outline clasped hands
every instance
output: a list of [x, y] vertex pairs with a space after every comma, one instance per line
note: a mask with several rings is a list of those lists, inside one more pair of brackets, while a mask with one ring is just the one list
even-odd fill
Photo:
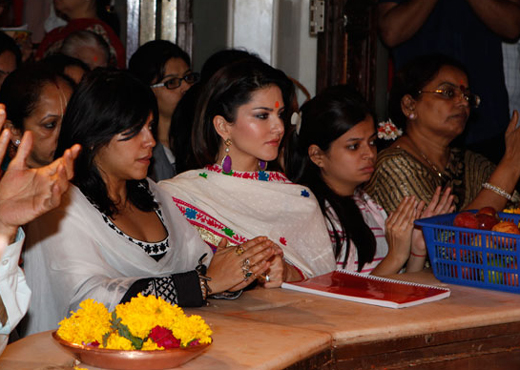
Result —
[[423, 235], [421, 230], [413, 226], [416, 219], [438, 215], [453, 212], [455, 208], [453, 204], [454, 197], [451, 193], [451, 188], [447, 188], [441, 195], [441, 188], [437, 187], [430, 203], [426, 206], [424, 201], [418, 201], [415, 196], [405, 197], [394, 212], [390, 214], [385, 224], [386, 230], [386, 238], [388, 242], [389, 250], [388, 254], [395, 256], [396, 263], [403, 265], [412, 257], [421, 258], [420, 266], [413, 267], [409, 265], [407, 271], [422, 269], [427, 252]]
[[283, 280], [286, 267], [283, 258], [283, 252], [281, 248], [265, 236], [258, 236], [236, 247], [227, 247], [227, 242], [224, 238], [219, 245], [208, 268], [207, 276], [211, 278], [209, 285], [213, 293], [217, 293], [228, 290], [235, 291], [242, 289], [258, 278], [265, 288], [279, 287]]

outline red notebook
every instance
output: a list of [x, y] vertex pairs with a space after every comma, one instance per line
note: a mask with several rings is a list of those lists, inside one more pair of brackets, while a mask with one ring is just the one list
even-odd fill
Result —
[[358, 302], [393, 308], [402, 308], [421, 304], [438, 300], [449, 297], [450, 293], [449, 289], [445, 288], [385, 278], [369, 275], [364, 275], [342, 270], [338, 270], [322, 275], [318, 276], [299, 282], [283, 283], [282, 288], [340, 299]]

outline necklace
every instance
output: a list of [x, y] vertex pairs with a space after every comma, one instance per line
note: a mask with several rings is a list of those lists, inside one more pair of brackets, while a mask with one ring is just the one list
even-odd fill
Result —
[[440, 179], [443, 179], [444, 178], [443, 174], [433, 162], [427, 157], [425, 153], [421, 151], [412, 139], [408, 136], [409, 142], [412, 143], [412, 144], [415, 149], [433, 170], [437, 175]]

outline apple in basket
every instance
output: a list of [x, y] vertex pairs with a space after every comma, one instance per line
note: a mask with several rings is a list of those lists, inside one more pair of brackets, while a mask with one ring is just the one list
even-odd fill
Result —
[[482, 230], [491, 230], [495, 225], [499, 223], [499, 221], [496, 217], [489, 214], [483, 213], [477, 213], [476, 217], [478, 222], [478, 228]]
[[482, 207], [477, 213], [477, 215], [484, 214], [491, 216], [497, 219], [498, 219], [498, 215], [496, 210], [493, 207], [489, 206], [485, 206], [487, 207]]
[[477, 218], [476, 215], [470, 212], [462, 212], [458, 214], [457, 214], [453, 222], [453, 226], [465, 228], [476, 229], [480, 228], [479, 227], [479, 223]]

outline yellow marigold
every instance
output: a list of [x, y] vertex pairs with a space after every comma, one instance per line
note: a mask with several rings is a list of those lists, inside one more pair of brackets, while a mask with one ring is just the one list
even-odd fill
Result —
[[127, 339], [118, 335], [115, 332], [110, 334], [108, 338], [106, 347], [100, 346], [100, 348], [112, 349], [119, 350], [135, 350], [130, 340]]
[[164, 348], [163, 347], [159, 347], [153, 340], [149, 339], [147, 339], [147, 340], [143, 345], [142, 350], [146, 351], [159, 350], [164, 350]]
[[[61, 321], [58, 335], [66, 341], [79, 344], [91, 343], [97, 341], [101, 348], [124, 350], [140, 349], [145, 350], [163, 350], [152, 339], [148, 338], [152, 329], [158, 326], [165, 330], [169, 329], [175, 338], [179, 340], [182, 347], [188, 346], [190, 342], [197, 341], [202, 344], [211, 343], [212, 331], [200, 316], [194, 315], [187, 317], [181, 308], [176, 305], [172, 305], [161, 298], [150, 296], [145, 297], [140, 294], [127, 303], [117, 305], [113, 313], [109, 313], [105, 306], [90, 299], [83, 301], [77, 312], [71, 312], [71, 317]], [[155, 338], [155, 340], [162, 341], [162, 339]]]
[[101, 303], [96, 302], [90, 298], [80, 303], [80, 308], [75, 312], [71, 311], [71, 316], [62, 320], [59, 324], [59, 328], [57, 334], [66, 341], [78, 344], [88, 344], [96, 341], [102, 343], [103, 335], [110, 331], [110, 314], [105, 306]]
[[143, 339], [147, 337], [152, 328], [156, 326], [161, 326], [168, 327], [172, 321], [176, 320], [180, 317], [185, 317], [184, 312], [176, 305], [172, 305], [161, 298], [157, 298], [154, 296], [144, 296], [140, 294], [136, 297], [132, 298], [130, 302], [116, 306], [116, 316], [121, 319], [122, 324], [127, 325], [132, 335]]
[[185, 347], [194, 340], [198, 339], [201, 344], [207, 343], [211, 343], [211, 339], [212, 331], [202, 318], [198, 315], [193, 315], [189, 317], [185, 316], [183, 319], [177, 320], [173, 322], [170, 328], [174, 336], [181, 341], [181, 347]]

